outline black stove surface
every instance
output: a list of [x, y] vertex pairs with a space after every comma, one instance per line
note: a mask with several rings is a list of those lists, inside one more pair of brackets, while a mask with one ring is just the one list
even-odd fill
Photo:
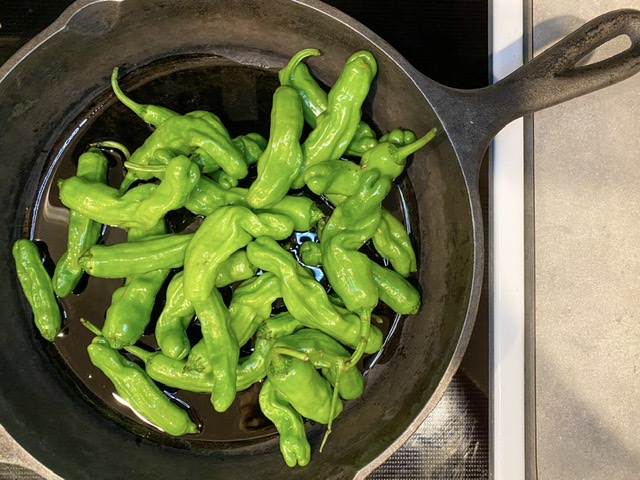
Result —
[[[327, 0], [328, 3], [360, 21], [387, 41], [421, 72], [440, 83], [457, 88], [473, 88], [485, 86], [488, 82], [488, 0], [397, 0], [393, 2], [381, 0]], [[488, 322], [488, 311], [485, 292], [469, 349], [462, 365], [440, 403], [410, 440], [369, 476], [371, 480], [396, 479], [489, 479]], [[72, 2], [68, 0], [1, 0], [0, 5], [0, 63], [4, 62], [18, 49], [47, 26]], [[12, 465], [0, 463], [0, 478], [25, 479], [40, 479], [37, 474]], [[481, 187], [484, 195], [484, 211], [487, 211], [486, 172]]]

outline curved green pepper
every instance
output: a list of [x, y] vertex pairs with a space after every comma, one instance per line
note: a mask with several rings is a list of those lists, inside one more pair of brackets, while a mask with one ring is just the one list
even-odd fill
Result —
[[396, 272], [398, 272], [401, 276], [406, 277], [417, 270], [417, 261], [415, 252], [410, 238], [405, 225], [386, 209], [382, 209], [382, 216], [377, 230], [372, 238], [372, 242], [375, 249], [384, 259], [388, 260]]
[[306, 436], [304, 425], [304, 421], [299, 413], [283, 397], [275, 387], [267, 379], [263, 384], [259, 396], [259, 402], [260, 408], [263, 413], [274, 425], [279, 434], [279, 445], [282, 456], [288, 466], [294, 468], [296, 465], [305, 466], [309, 463], [311, 456], [311, 448]]
[[[102, 225], [84, 216], [75, 210], [71, 210], [69, 216], [67, 248], [60, 258], [56, 265], [52, 281], [55, 293], [62, 298], [72, 293], [81, 279], [84, 272], [78, 261], [81, 255], [99, 240], [101, 233]], [[108, 166], [108, 160], [99, 148], [91, 148], [79, 156], [76, 175], [91, 182], [106, 183]]]
[[56, 301], [51, 280], [42, 262], [40, 251], [35, 243], [27, 239], [19, 239], [13, 244], [12, 251], [19, 283], [34, 315], [34, 322], [42, 337], [51, 342], [55, 339], [62, 326], [62, 317], [59, 306]]
[[231, 318], [231, 324], [240, 345], [244, 345], [254, 334], [262, 322], [270, 316], [273, 303], [281, 296], [279, 279], [273, 274], [265, 271], [262, 275], [246, 280], [235, 289], [229, 307]]
[[320, 118], [317, 125], [309, 134], [302, 146], [305, 161], [304, 168], [308, 168], [313, 165], [327, 160], [338, 159], [345, 153], [357, 130], [361, 115], [361, 107], [368, 94], [372, 82], [377, 72], [377, 64], [372, 54], [367, 51], [358, 51], [351, 55], [347, 60], [338, 78], [329, 92], [326, 112]]
[[[282, 297], [289, 312], [300, 322], [310, 328], [315, 328], [332, 336], [347, 346], [356, 347], [360, 342], [360, 329], [358, 316], [342, 316], [331, 302], [323, 286], [312, 277], [308, 270], [299, 264], [291, 253], [284, 249], [274, 240], [268, 237], [259, 237], [247, 246], [247, 254], [250, 262], [259, 268], [276, 274], [281, 281]], [[382, 333], [377, 327], [372, 326], [365, 348], [366, 353], [375, 353], [382, 347]]]
[[119, 395], [123, 398], [132, 409], [156, 427], [170, 435], [177, 436], [198, 433], [198, 428], [190, 418], [187, 412], [174, 403], [159, 389], [141, 367], [125, 358], [107, 344], [106, 340], [97, 336], [87, 348], [91, 362], [98, 368], [110, 379]]
[[184, 264], [186, 251], [195, 234], [190, 233], [186, 234], [169, 234], [159, 235], [133, 242], [125, 242], [109, 245], [94, 245], [80, 258], [79, 262], [82, 267], [89, 275], [101, 278], [122, 278], [133, 275], [147, 273], [155, 270], [177, 268]]
[[[243, 178], [249, 173], [245, 158], [233, 143], [229, 135], [217, 116], [208, 112], [191, 112], [185, 115], [170, 117], [163, 121], [138, 149], [132, 153], [128, 163], [143, 166], [157, 164], [167, 164], [171, 158], [178, 156], [188, 156], [198, 152], [193, 157], [194, 163], [199, 165], [203, 172], [210, 172], [221, 168], [233, 178]], [[120, 192], [125, 192], [136, 179], [147, 180], [154, 177], [154, 171], [146, 172], [142, 169], [136, 170], [129, 169], [120, 187]]]
[[199, 299], [193, 302], [195, 310], [201, 325], [201, 330], [214, 381], [214, 387], [211, 393], [211, 402], [216, 412], [224, 412], [229, 408], [235, 399], [237, 374], [236, 369], [239, 357], [239, 346], [238, 341], [231, 327], [231, 317], [218, 289], [213, 288], [208, 297], [203, 300]]
[[190, 193], [199, 181], [200, 175], [198, 167], [185, 156], [177, 156], [168, 161], [162, 182], [155, 188], [149, 190], [149, 197], [143, 198], [130, 192], [121, 196], [118, 190], [103, 184], [95, 182], [89, 182], [77, 176], [58, 181], [60, 201], [67, 207], [99, 223], [125, 228], [135, 227], [145, 229], [153, 228], [165, 215], [168, 211], [179, 209], [184, 205]]
[[[161, 350], [166, 356], [176, 359], [182, 359], [189, 353], [190, 345], [186, 330], [195, 314], [195, 310], [192, 304], [184, 295], [183, 270], [172, 278], [167, 288], [165, 304], [156, 323], [155, 332], [156, 341]], [[248, 262], [246, 251], [240, 250], [233, 254], [221, 265], [215, 283], [216, 287], [221, 288], [236, 282], [251, 278], [256, 273], [256, 268]]]
[[257, 163], [257, 177], [249, 188], [246, 198], [247, 202], [252, 208], [261, 209], [270, 207], [283, 198], [291, 188], [299, 188], [303, 186], [303, 181], [295, 182], [303, 163], [302, 147], [299, 143], [304, 124], [300, 98], [296, 90], [287, 86], [279, 86], [274, 93], [271, 114], [270, 132], [267, 146]]
[[140, 104], [127, 97], [121, 89], [118, 82], [119, 67], [115, 67], [112, 71], [111, 78], [111, 83], [112, 89], [119, 101], [121, 102], [145, 122], [155, 127], [157, 127], [167, 119], [178, 115], [179, 114], [163, 106], [151, 105], [146, 105]]
[[338, 400], [336, 408], [331, 416], [331, 406], [333, 394], [333, 389], [330, 384], [315, 368], [311, 363], [289, 355], [280, 354], [272, 349], [267, 370], [267, 378], [287, 402], [303, 417], [323, 424], [327, 424], [341, 413], [343, 406], [342, 402]]
[[186, 251], [184, 262], [184, 287], [186, 297], [194, 303], [206, 300], [214, 286], [216, 276], [219, 267], [223, 261], [236, 251], [246, 246], [255, 236], [266, 235], [281, 240], [288, 237], [293, 232], [293, 224], [289, 218], [281, 215], [264, 213], [256, 214], [245, 207], [239, 206], [225, 206], [215, 211], [204, 220], [196, 232]]

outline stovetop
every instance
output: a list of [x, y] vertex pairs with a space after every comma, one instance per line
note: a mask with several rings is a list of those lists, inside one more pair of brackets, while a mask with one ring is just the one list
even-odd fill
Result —
[[[386, 40], [420, 71], [429, 77], [448, 86], [463, 88], [483, 87], [489, 83], [488, 40], [488, 0], [468, 0], [452, 2], [448, 0], [402, 0], [391, 2], [381, 0], [329, 0], [328, 3], [357, 19]], [[480, 311], [469, 349], [461, 367], [439, 404], [411, 439], [369, 477], [373, 480], [394, 479], [489, 479], [489, 411], [488, 388], [489, 367], [488, 348], [488, 306], [486, 290], [481, 300]], [[3, 0], [0, 4], [0, 63], [6, 60], [32, 37], [46, 27], [72, 2], [68, 0]], [[0, 478], [25, 479], [42, 479], [40, 475], [16, 465], [4, 438], [0, 434]], [[486, 167], [481, 182], [484, 210], [488, 211]]]

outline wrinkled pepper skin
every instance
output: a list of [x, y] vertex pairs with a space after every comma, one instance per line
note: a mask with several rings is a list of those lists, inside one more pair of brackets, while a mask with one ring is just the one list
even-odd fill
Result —
[[[155, 334], [158, 345], [164, 355], [174, 359], [182, 359], [189, 353], [190, 343], [186, 333], [187, 328], [196, 312], [192, 304], [186, 297], [184, 293], [184, 272], [180, 270], [171, 280], [167, 288], [165, 304], [156, 323]], [[249, 279], [255, 274], [256, 268], [248, 262], [246, 251], [240, 250], [232, 254], [221, 266], [214, 285], [219, 289], [236, 282]]]
[[295, 182], [304, 161], [300, 139], [304, 125], [304, 121], [300, 97], [294, 88], [286, 86], [279, 86], [273, 96], [269, 137], [267, 146], [257, 163], [257, 177], [249, 188], [246, 198], [248, 205], [255, 209], [263, 209], [271, 207], [284, 197], [292, 187], [299, 188], [303, 186], [303, 181]]
[[[276, 353], [272, 350], [267, 370], [267, 378], [272, 385], [291, 406], [303, 417], [322, 424], [328, 424], [332, 418], [331, 411], [331, 402], [333, 394], [333, 390], [330, 384], [316, 369], [311, 363], [291, 356]], [[343, 409], [342, 401], [338, 400], [333, 418], [337, 417]]]
[[[156, 298], [170, 272], [170, 268], [162, 268], [139, 274], [133, 274], [126, 277], [124, 285], [118, 288], [113, 292], [111, 302], [105, 314], [105, 320], [102, 330], [102, 334], [112, 348], [119, 349], [135, 343], [142, 337], [147, 326], [151, 320], [152, 311], [156, 302]], [[163, 221], [149, 231], [130, 231], [128, 237], [131, 244], [141, 241], [148, 236], [166, 232], [166, 227]]]
[[[331, 302], [323, 286], [312, 277], [308, 270], [299, 264], [290, 252], [286, 251], [274, 240], [268, 237], [259, 237], [247, 246], [247, 254], [250, 262], [263, 270], [274, 273], [280, 279], [282, 291], [282, 298], [289, 312], [301, 323], [310, 328], [315, 328], [331, 335], [347, 346], [354, 347], [358, 345], [361, 337], [358, 317], [344, 317], [339, 313]], [[375, 353], [382, 347], [382, 333], [377, 327], [372, 326], [365, 348], [366, 353]]]
[[322, 254], [322, 262], [326, 276], [333, 288], [343, 301], [347, 309], [360, 315], [369, 315], [378, 302], [377, 287], [373, 279], [371, 261], [366, 255], [358, 251], [376, 232], [381, 216], [381, 203], [390, 191], [391, 181], [381, 176], [378, 171], [373, 170], [363, 174], [357, 193], [336, 208], [322, 230], [320, 245]]
[[[321, 55], [317, 49], [305, 49], [296, 53], [285, 67], [278, 74], [281, 85], [289, 85], [298, 91], [302, 101], [304, 119], [312, 128], [316, 128], [320, 120], [329, 108], [329, 95], [317, 82], [310, 72], [307, 66], [301, 61], [306, 58]], [[354, 136], [344, 154], [358, 156], [376, 144], [375, 133], [371, 127], [361, 120], [355, 131]]]
[[373, 80], [377, 73], [377, 63], [371, 53], [366, 51], [358, 51], [351, 55], [347, 60], [338, 78], [328, 94], [327, 110], [319, 119], [317, 125], [309, 134], [303, 144], [303, 149], [305, 168], [327, 160], [338, 159], [344, 154], [353, 138], [360, 122], [362, 105], [368, 94]]
[[[379, 299], [396, 313], [403, 315], [412, 315], [419, 311], [421, 304], [421, 297], [419, 292], [412, 284], [393, 269], [387, 268], [372, 261], [372, 274], [378, 288]], [[299, 253], [303, 263], [310, 266], [322, 267], [322, 256], [320, 246], [317, 242], [308, 241], [303, 243], [300, 247]]]
[[119, 395], [123, 398], [132, 409], [162, 431], [173, 436], [198, 433], [198, 428], [189, 417], [188, 413], [169, 400], [145, 372], [142, 368], [127, 359], [110, 347], [104, 339], [97, 336], [87, 348], [88, 353], [92, 364], [102, 371], [111, 381]]
[[311, 456], [311, 448], [306, 436], [304, 421], [301, 416], [283, 397], [272, 385], [270, 381], [266, 380], [263, 384], [259, 396], [259, 402], [260, 408], [263, 413], [274, 425], [279, 434], [279, 445], [281, 453], [286, 464], [293, 469], [296, 465], [305, 466], [310, 462]]
[[[54, 290], [58, 297], [63, 298], [71, 294], [81, 279], [84, 272], [78, 261], [81, 255], [99, 240], [103, 225], [84, 216], [75, 210], [71, 210], [69, 216], [67, 248], [57, 263], [52, 280]], [[101, 150], [97, 148], [91, 148], [79, 156], [76, 175], [90, 182], [107, 183], [108, 160]]]
[[[329, 335], [314, 329], [304, 328], [286, 336], [282, 336], [275, 341], [273, 347], [281, 347], [298, 351], [307, 355], [311, 364], [317, 369], [321, 370], [324, 377], [334, 386], [336, 381], [339, 367], [347, 362], [351, 355], [342, 345]], [[339, 396], [346, 400], [358, 399], [363, 393], [365, 386], [364, 379], [360, 371], [356, 367], [342, 371], [338, 388]]]
[[243, 155], [248, 166], [256, 163], [266, 148], [267, 144], [267, 140], [260, 134], [254, 132], [243, 135], [239, 135], [231, 140], [236, 147]]
[[184, 263], [187, 249], [195, 234], [189, 233], [187, 234], [169, 234], [159, 235], [133, 242], [126, 242], [109, 245], [94, 245], [80, 258], [79, 262], [82, 267], [89, 275], [101, 278], [122, 278], [137, 274], [147, 273], [155, 270], [177, 268], [181, 267]]
[[261, 324], [270, 317], [273, 304], [281, 295], [280, 281], [277, 276], [269, 272], [265, 272], [259, 276], [251, 278], [245, 281], [235, 289], [229, 307], [231, 318], [231, 324], [240, 345], [244, 345], [256, 332]]
[[[139, 148], [132, 152], [129, 163], [143, 166], [157, 164], [167, 164], [174, 156], [193, 156], [193, 162], [199, 166], [205, 173], [221, 168], [229, 175], [234, 178], [244, 178], [248, 172], [247, 163], [242, 153], [233, 143], [228, 133], [218, 117], [212, 113], [199, 111], [189, 113], [185, 115], [173, 116], [164, 120]], [[119, 189], [121, 193], [125, 192], [136, 179], [147, 180], [154, 177], [153, 172], [146, 172], [142, 169], [138, 170], [129, 169]]]
[[388, 260], [396, 272], [405, 278], [417, 271], [417, 261], [415, 252], [410, 238], [405, 225], [386, 209], [383, 209], [380, 223], [377, 230], [372, 238], [372, 242], [376, 250], [384, 259]]
[[288, 335], [304, 327], [301, 323], [297, 320], [288, 312], [284, 312], [266, 319], [260, 326], [256, 334], [254, 350], [249, 356], [240, 359], [237, 370], [237, 387], [239, 391], [248, 388], [253, 384], [263, 379], [266, 375], [268, 356], [275, 339]]
[[62, 315], [56, 300], [51, 280], [42, 262], [40, 251], [35, 243], [27, 239], [19, 239], [13, 245], [12, 250], [17, 276], [23, 292], [33, 312], [35, 326], [43, 337], [49, 342], [53, 341], [60, 331], [62, 324]]
[[240, 346], [231, 326], [231, 317], [218, 289], [213, 288], [207, 298], [192, 302], [201, 325], [201, 330], [214, 382], [214, 387], [211, 393], [211, 403], [216, 411], [222, 413], [230, 407], [235, 399], [236, 393], [236, 381], [237, 377], [236, 368], [239, 357]]
[[142, 189], [145, 193], [150, 190], [148, 198], [141, 198], [137, 194], [131, 195], [135, 189], [123, 195], [116, 189], [100, 183], [90, 182], [77, 176], [59, 180], [58, 183], [60, 200], [67, 207], [97, 222], [126, 229], [133, 227], [144, 229], [150, 229], [170, 211], [181, 208], [187, 200], [189, 195], [200, 179], [200, 172], [197, 166], [185, 156], [179, 156], [171, 159], [167, 164], [162, 182], [154, 189]]
[[218, 270], [223, 261], [236, 251], [246, 246], [254, 237], [266, 235], [279, 240], [287, 238], [293, 231], [293, 223], [289, 218], [282, 215], [265, 213], [257, 214], [242, 206], [226, 206], [219, 209], [206, 218], [196, 232], [186, 251], [184, 263], [184, 286], [186, 298], [195, 303], [207, 300], [214, 285]]

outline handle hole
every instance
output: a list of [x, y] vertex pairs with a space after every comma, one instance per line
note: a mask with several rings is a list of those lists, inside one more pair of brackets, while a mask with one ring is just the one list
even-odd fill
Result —
[[628, 35], [622, 34], [613, 38], [594, 49], [578, 61], [575, 66], [578, 67], [582, 67], [595, 64], [601, 61], [606, 60], [624, 52], [633, 46], [632, 41]]

